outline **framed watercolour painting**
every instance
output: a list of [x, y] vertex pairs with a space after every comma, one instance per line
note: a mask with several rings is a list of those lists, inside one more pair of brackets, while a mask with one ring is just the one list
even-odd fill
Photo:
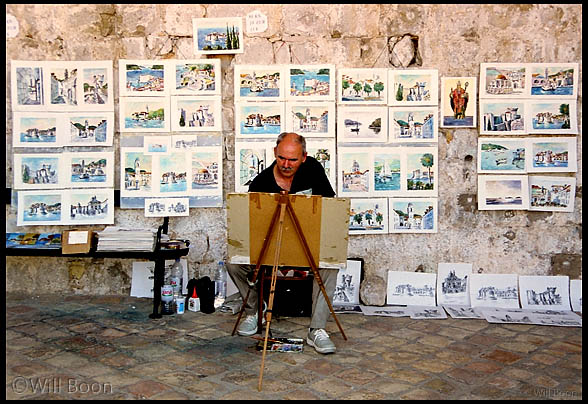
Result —
[[40, 147], [44, 148], [51, 147], [62, 147], [66, 130], [65, 132], [64, 121], [61, 114], [44, 112], [13, 112], [13, 147], [17, 147], [36, 148]]
[[350, 207], [349, 230], [349, 235], [360, 234], [388, 234], [388, 202], [387, 198], [352, 198]]
[[441, 77], [441, 105], [440, 126], [446, 128], [475, 128], [477, 124], [477, 81], [476, 77]]
[[527, 138], [529, 157], [527, 163], [527, 170], [529, 173], [562, 172], [577, 172], [577, 137], [537, 137], [535, 138]]
[[491, 307], [514, 308], [519, 308], [518, 275], [514, 274], [482, 274], [472, 273], [469, 280], [470, 300], [472, 307]]
[[531, 90], [530, 95], [531, 98], [547, 98], [551, 99], [560, 98], [577, 99], [579, 76], [579, 63], [532, 63], [528, 65], [528, 75], [531, 81], [530, 86]]
[[495, 63], [481, 63], [480, 68], [480, 98], [528, 98], [529, 94], [526, 76], [527, 68], [525, 64]]
[[389, 107], [389, 141], [392, 143], [429, 143], [438, 141], [438, 111], [437, 107], [422, 107], [417, 106], [413, 107]]
[[576, 177], [564, 177], [546, 176], [530, 175], [528, 179], [530, 191], [530, 203], [529, 210], [540, 211], [569, 212], [574, 212], [576, 184]]
[[527, 210], [529, 206], [528, 176], [524, 175], [503, 175], [478, 175], [478, 210]]
[[193, 131], [197, 132], [206, 131], [222, 131], [221, 96], [171, 96], [171, 131]]
[[384, 106], [339, 106], [337, 113], [337, 140], [339, 143], [354, 142], [377, 142], [384, 143], [388, 141], [388, 109]]
[[106, 61], [92, 61], [78, 62], [81, 71], [80, 76], [80, 88], [82, 95], [80, 98], [80, 109], [87, 111], [114, 111], [114, 104], [113, 61], [108, 60]]
[[396, 69], [389, 69], [389, 82], [388, 105], [395, 106], [430, 105], [438, 105], [438, 70], [434, 69], [429, 70], [421, 69], [408, 70]]
[[199, 55], [218, 54], [230, 54], [243, 53], [244, 49], [243, 30], [243, 22], [241, 17], [230, 17], [226, 18], [192, 18], [193, 27], [194, 49], [195, 54]]
[[81, 224], [114, 224], [114, 189], [88, 189], [80, 190], [76, 189], [67, 191], [64, 191], [63, 204], [63, 218], [64, 224], [76, 225]]
[[307, 139], [306, 142], [307, 155], [315, 158], [323, 167], [333, 189], [336, 190], [336, 147], [334, 139], [323, 139], [319, 140], [313, 139]]
[[521, 174], [526, 173], [526, 147], [527, 143], [525, 139], [511, 138], [478, 138], [478, 173], [490, 173], [494, 174], [505, 173], [516, 173]]
[[241, 142], [235, 141], [235, 192], [248, 192], [249, 185], [256, 176], [273, 162], [274, 158], [272, 150], [274, 143], [270, 142]]
[[172, 78], [171, 66], [166, 64], [166, 61], [160, 60], [137, 60], [119, 59], [119, 97], [134, 96], [165, 96], [170, 94]]
[[120, 177], [121, 184], [120, 189], [121, 197], [131, 197], [148, 196], [152, 195], [153, 185], [153, 162], [154, 156], [145, 154], [143, 147], [120, 147], [121, 162], [120, 167], [121, 168]]
[[114, 112], [78, 112], [74, 113], [66, 113], [62, 115], [64, 120], [65, 131], [64, 142], [64, 146], [112, 146], [114, 134]]
[[235, 105], [235, 137], [260, 138], [270, 138], [275, 139], [281, 133], [285, 131], [284, 110], [285, 106], [284, 102], [273, 102], [269, 103], [255, 102], [237, 102]]
[[387, 101], [388, 85], [387, 87], [388, 75], [387, 69], [381, 68], [368, 69], [360, 68], [343, 68], [338, 70], [337, 74], [338, 92], [337, 102], [341, 104], [381, 104], [386, 105]]
[[371, 195], [372, 187], [370, 177], [370, 169], [373, 164], [372, 162], [373, 158], [369, 148], [349, 147], [338, 147], [337, 154], [337, 164], [338, 176], [337, 174], [338, 190], [337, 195], [340, 197], [364, 197]]
[[221, 68], [220, 59], [215, 59], [211, 58], [209, 59], [168, 60], [169, 67], [173, 76], [173, 85], [171, 91], [172, 95], [221, 95]]
[[13, 187], [16, 189], [51, 189], [64, 188], [66, 182], [63, 172], [63, 161], [62, 154], [53, 153], [51, 154], [14, 154], [14, 180]]
[[521, 306], [524, 309], [548, 308], [552, 310], [571, 310], [569, 295], [569, 276], [524, 276], [520, 275], [518, 279], [519, 283]]
[[555, 101], [545, 100], [538, 101], [528, 101], [527, 106], [529, 133], [534, 134], [559, 134], [566, 135], [578, 133], [576, 104], [576, 100], [559, 100]]
[[438, 193], [438, 151], [437, 147], [408, 147], [402, 148], [406, 167], [403, 171], [406, 176], [404, 179], [404, 189], [407, 196], [429, 196], [436, 197]]
[[34, 191], [19, 191], [17, 196], [18, 200], [17, 226], [36, 225], [57, 225], [62, 223], [62, 214], [63, 194], [62, 190], [36, 190]]
[[437, 233], [438, 229], [438, 214], [437, 210], [438, 203], [437, 198], [390, 198], [389, 201], [390, 218], [389, 233]]
[[281, 66], [263, 65], [235, 65], [235, 70], [234, 89], [235, 101], [282, 101], [285, 99], [284, 88], [284, 77], [285, 67]]
[[325, 65], [288, 65], [286, 71], [286, 99], [292, 101], [301, 101], [316, 100], [335, 101], [335, 66], [327, 64]]
[[203, 146], [189, 151], [191, 169], [189, 173], [190, 175], [190, 195], [194, 195], [198, 196], [205, 195], [218, 195], [222, 196], [222, 148], [218, 146]]
[[286, 130], [294, 132], [304, 136], [305, 138], [318, 137], [335, 137], [335, 102], [323, 102], [311, 101], [309, 102], [286, 102], [286, 110], [285, 114], [286, 124]]
[[15, 111], [47, 111], [44, 80], [46, 79], [44, 72], [45, 68], [45, 62], [10, 60], [11, 70], [11, 91], [12, 109]]
[[153, 174], [155, 189], [154, 195], [163, 196], [185, 196], [188, 194], [189, 174], [191, 174], [189, 156], [187, 152], [174, 150], [169, 154], [154, 156], [153, 163], [154, 169]]
[[373, 195], [382, 196], [393, 196], [402, 194], [402, 175], [401, 171], [403, 164], [402, 149], [398, 147], [384, 147], [373, 151], [373, 164], [370, 175], [373, 179]]
[[80, 152], [71, 153], [62, 153], [64, 168], [65, 186], [71, 188], [101, 188], [114, 186], [114, 168], [115, 164], [114, 157], [114, 152]]
[[170, 132], [170, 106], [168, 97], [119, 97], [120, 132]]
[[427, 273], [396, 271], [389, 270], [388, 272], [386, 305], [406, 305], [429, 306], [436, 306], [436, 283], [437, 273]]
[[480, 135], [520, 135], [528, 133], [528, 129], [525, 123], [525, 101], [504, 101], [486, 100], [480, 99]]

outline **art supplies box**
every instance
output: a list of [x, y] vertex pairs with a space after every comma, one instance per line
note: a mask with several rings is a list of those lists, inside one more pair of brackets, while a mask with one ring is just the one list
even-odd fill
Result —
[[[303, 352], [304, 340], [301, 338], [294, 338], [280, 337], [278, 338], [268, 338], [267, 349], [268, 352]], [[257, 337], [255, 338], [259, 340], [256, 347], [256, 350], [263, 351], [264, 343], [264, 338]]]

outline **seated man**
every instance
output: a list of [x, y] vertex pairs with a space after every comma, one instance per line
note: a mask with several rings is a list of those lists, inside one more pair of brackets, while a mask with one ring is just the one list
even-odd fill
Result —
[[[256, 176], [249, 186], [249, 192], [279, 193], [284, 190], [291, 194], [299, 193], [311, 195], [319, 195], [332, 198], [335, 194], [325, 173], [323, 166], [314, 158], [307, 155], [305, 138], [295, 133], [286, 132], [279, 135], [274, 149], [275, 161], [268, 167]], [[317, 352], [325, 354], [335, 352], [336, 348], [325, 330], [326, 324], [330, 311], [316, 280], [313, 285], [312, 302], [312, 314], [309, 332], [307, 338], [307, 343], [315, 348]], [[244, 302], [246, 317], [239, 326], [238, 331], [239, 335], [249, 336], [255, 334], [258, 330], [258, 297], [257, 288], [252, 288], [248, 301]], [[227, 270], [244, 300], [249, 288], [247, 277], [255, 268], [251, 265], [227, 264]], [[336, 284], [338, 271], [331, 269], [320, 269], [319, 273], [323, 281], [325, 289], [331, 302]]]

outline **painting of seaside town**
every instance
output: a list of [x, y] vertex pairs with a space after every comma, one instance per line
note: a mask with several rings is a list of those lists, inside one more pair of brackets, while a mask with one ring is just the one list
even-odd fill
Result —
[[234, 18], [192, 18], [193, 25], [194, 51], [197, 54], [228, 54], [243, 53], [243, 49], [244, 43], [243, 38], [242, 17], [236, 17]]
[[519, 308], [518, 275], [514, 274], [484, 274], [472, 273], [469, 280], [470, 294], [470, 302], [472, 307], [491, 307], [514, 308]]
[[247, 192], [251, 181], [262, 171], [273, 162], [273, 155], [268, 152], [275, 145], [270, 142], [235, 142], [235, 179], [235, 192]]
[[388, 138], [388, 112], [387, 107], [376, 107], [372, 106], [358, 107], [352, 107], [340, 106], [337, 112], [337, 130], [338, 134], [337, 141], [342, 143], [347, 142], [387, 142]]
[[338, 69], [338, 85], [339, 87], [338, 102], [342, 103], [383, 104], [387, 104], [387, 94], [388, 90], [387, 83], [388, 76], [387, 69]]
[[381, 149], [379, 148], [377, 152], [374, 152], [374, 163], [373, 167], [374, 185], [374, 194], [384, 196], [382, 195], [392, 196], [398, 194], [401, 190], [401, 153], [399, 148], [387, 148]]
[[222, 127], [221, 123], [222, 119], [221, 112], [221, 96], [203, 96], [199, 97], [179, 96], [171, 96], [172, 122], [172, 131], [220, 131]]
[[477, 77], [441, 77], [441, 119], [440, 126], [448, 128], [476, 127], [477, 121]]
[[45, 103], [44, 96], [44, 79], [42, 62], [14, 61], [11, 61], [11, 85], [12, 91], [13, 109], [24, 111], [33, 109], [38, 110], [44, 107]]
[[81, 153], [64, 153], [63, 156], [66, 166], [69, 170], [67, 174], [69, 179], [69, 186], [76, 188], [105, 187], [112, 187], [114, 182], [113, 178], [114, 174], [114, 152], [99, 152], [97, 153], [87, 152]]
[[18, 191], [18, 205], [17, 226], [36, 225], [52, 225], [60, 224], [62, 217], [61, 211], [62, 203], [62, 191], [48, 190], [43, 191]]
[[437, 123], [438, 111], [436, 107], [391, 107], [389, 113], [390, 137], [390, 142], [408, 142], [412, 143], [429, 142], [438, 142], [438, 125]]
[[274, 139], [285, 129], [284, 119], [284, 110], [285, 106], [283, 102], [262, 103], [250, 102], [238, 102], [236, 105], [236, 137], [268, 137]]
[[338, 147], [338, 154], [338, 195], [341, 196], [366, 196], [366, 194], [371, 192], [370, 175], [370, 169], [372, 165], [371, 160], [371, 155], [369, 151], [357, 151], [357, 148], [348, 148]]
[[436, 185], [438, 174], [438, 168], [437, 147], [426, 147], [420, 148], [416, 147], [403, 149], [406, 154], [406, 180], [405, 182], [407, 194], [415, 196], [437, 196], [438, 192], [438, 188]]
[[28, 189], [59, 188], [63, 186], [63, 181], [60, 174], [61, 162], [61, 154], [14, 154], [14, 170], [15, 176], [14, 187], [17, 189]]
[[105, 112], [103, 113], [82, 113], [66, 114], [67, 119], [65, 123], [67, 135], [65, 139], [65, 145], [72, 146], [112, 146], [113, 142], [114, 120], [114, 112]]
[[62, 123], [58, 115], [54, 113], [35, 112], [35, 113], [14, 112], [13, 115], [14, 134], [13, 139], [13, 147], [59, 147], [63, 146], [62, 141], [62, 136], [58, 136], [63, 133], [60, 123]]
[[[80, 84], [78, 80], [78, 68], [64, 67], [50, 67], [48, 69], [50, 80], [50, 93], [48, 108], [52, 106], [62, 106], [66, 109], [74, 109], [79, 105], [78, 96], [78, 85]], [[67, 66], [72, 64], [66, 63]]]
[[438, 105], [438, 70], [413, 70], [389, 69], [389, 82], [388, 105], [397, 106], [422, 105]]
[[175, 84], [172, 90], [172, 94], [177, 95], [213, 95], [220, 94], [221, 90], [221, 72], [220, 59], [195, 59], [191, 60], [173, 60], [173, 70], [175, 74]]
[[159, 171], [158, 188], [158, 192], [164, 195], [187, 195], [188, 187], [188, 179], [190, 163], [188, 160], [188, 155], [184, 152], [173, 152], [167, 155], [163, 155], [159, 156]]
[[518, 276], [520, 295], [521, 307], [524, 309], [529, 309], [548, 308], [552, 310], [571, 310], [569, 295], [569, 276], [522, 276]]
[[478, 175], [478, 210], [521, 210], [528, 209], [529, 204], [528, 179], [527, 175]]
[[[102, 62], [108, 66], [103, 67], [82, 67], [82, 73], [83, 104], [89, 107], [95, 108], [99, 106], [113, 106], [112, 87], [112, 61]], [[102, 64], [97, 61], [96, 60], [97, 65]]]
[[384, 234], [388, 233], [388, 202], [387, 198], [352, 198], [350, 207], [349, 230], [349, 235], [358, 234]]
[[120, 128], [121, 132], [169, 132], [169, 98], [163, 97], [153, 98], [155, 97], [119, 97], [120, 107]]
[[114, 189], [93, 189], [91, 190], [73, 190], [64, 194], [64, 213], [63, 218], [65, 223], [70, 224], [114, 224]]
[[481, 63], [480, 72], [480, 98], [524, 98], [529, 96], [526, 90], [526, 73], [527, 69], [524, 64], [490, 63]]
[[501, 135], [509, 135], [526, 134], [525, 117], [525, 106], [524, 102], [514, 102], [510, 101], [506, 102], [494, 102], [486, 100], [480, 100], [480, 134]]
[[323, 167], [333, 189], [336, 189], [336, 172], [335, 168], [336, 154], [335, 140], [328, 140], [314, 141], [311, 139], [307, 141], [307, 155], [315, 158]]
[[191, 190], [198, 195], [205, 195], [222, 194], [222, 152], [220, 147], [202, 147], [191, 153]]
[[531, 98], [576, 98], [577, 96], [579, 71], [578, 73], [578, 63], [566, 64], [556, 64], [534, 63], [529, 66], [529, 73], [531, 77]]
[[286, 83], [288, 87], [286, 97], [291, 100], [335, 100], [335, 67], [332, 65], [290, 65], [287, 70], [287, 79]]
[[537, 101], [530, 101], [527, 106], [530, 119], [530, 123], [529, 132], [540, 134], [578, 134], [577, 122], [576, 101], [574, 100], [559, 101], [561, 102]]
[[522, 139], [483, 138], [478, 138], [478, 173], [526, 173], [526, 141]]
[[[147, 195], [151, 193], [152, 189], [153, 156], [144, 154], [142, 147], [121, 147], [121, 196], [132, 196]], [[124, 188], [122, 185], [124, 182]]]
[[470, 297], [468, 283], [469, 278], [472, 272], [472, 263], [439, 263], [437, 272], [438, 276], [437, 289], [437, 303], [440, 305], [470, 306]]
[[335, 102], [286, 102], [287, 130], [297, 133], [306, 137], [335, 137]]
[[437, 233], [437, 198], [390, 198], [389, 202], [390, 216], [390, 233]]
[[573, 212], [574, 210], [576, 183], [576, 177], [533, 176], [529, 176], [530, 198], [530, 205], [529, 210], [546, 211]]
[[119, 96], [162, 96], [170, 92], [166, 85], [165, 74], [165, 65], [163, 61], [133, 60], [119, 59]]
[[551, 138], [528, 138], [530, 158], [531, 159], [527, 172], [577, 172], [577, 142], [575, 137], [553, 137]]
[[387, 293], [386, 305], [407, 305], [432, 306], [436, 306], [436, 273], [426, 273], [388, 270]]
[[235, 65], [235, 100], [254, 100], [258, 101], [277, 100], [284, 100], [284, 95], [283, 85], [284, 81], [284, 68], [273, 66], [245, 65]]

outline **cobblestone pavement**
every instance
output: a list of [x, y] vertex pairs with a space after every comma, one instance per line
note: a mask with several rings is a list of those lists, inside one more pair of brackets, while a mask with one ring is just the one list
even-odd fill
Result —
[[[6, 293], [6, 399], [392, 399], [582, 399], [582, 328], [490, 324], [483, 320], [423, 320], [343, 314], [338, 317], [349, 340], [344, 341], [334, 321], [330, 319], [327, 328], [337, 347], [337, 354], [322, 356], [306, 344], [302, 353], [268, 353], [265, 362], [262, 391], [257, 390], [262, 354], [254, 349], [256, 341], [249, 337], [230, 336], [236, 316], [219, 312], [208, 314], [188, 312], [152, 320], [147, 317], [152, 309], [152, 300], [117, 296], [42, 295], [28, 296]], [[309, 321], [307, 317], [283, 317], [272, 320], [273, 336], [305, 337]]]

